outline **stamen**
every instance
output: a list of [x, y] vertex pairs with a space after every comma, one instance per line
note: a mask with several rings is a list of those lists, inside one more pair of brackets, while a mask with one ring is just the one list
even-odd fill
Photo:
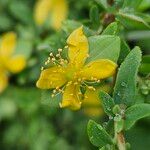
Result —
[[53, 94], [51, 95], [52, 99], [55, 95]]
[[84, 95], [85, 98], [88, 98], [88, 96]]
[[60, 57], [60, 54], [56, 54], [56, 57]]
[[67, 45], [63, 48], [68, 48], [68, 45]]
[[41, 71], [45, 70], [44, 69], [43, 65], [41, 68]]
[[59, 107], [62, 108], [62, 104], [60, 103], [59, 102]]
[[90, 56], [89, 54], [86, 55], [88, 59]]
[[54, 93], [58, 92], [54, 89], [53, 92]]
[[50, 53], [50, 56], [53, 56], [53, 53]]
[[56, 90], [59, 90], [59, 87], [56, 87]]
[[82, 95], [82, 93], [80, 92], [77, 93], [80, 95]]
[[69, 81], [66, 86], [68, 86], [72, 84], [72, 81]]
[[93, 86], [89, 86], [87, 87], [91, 90], [95, 90], [94, 91], [96, 90]]
[[74, 85], [78, 85], [78, 82], [74, 82]]
[[81, 78], [78, 78], [78, 81], [81, 82], [82, 81]]
[[52, 60], [53, 61], [57, 60], [53, 57]]
[[58, 52], [62, 52], [62, 49], [60, 48], [59, 47]]

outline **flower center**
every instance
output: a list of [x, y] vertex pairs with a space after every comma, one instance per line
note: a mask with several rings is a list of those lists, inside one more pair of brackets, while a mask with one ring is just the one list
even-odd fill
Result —
[[68, 81], [76, 81], [78, 79], [78, 75], [79, 69], [78, 69], [71, 65], [69, 65], [66, 69], [66, 77]]

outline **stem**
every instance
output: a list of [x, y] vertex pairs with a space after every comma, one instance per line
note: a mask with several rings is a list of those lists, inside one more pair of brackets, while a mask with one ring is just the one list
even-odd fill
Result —
[[124, 136], [122, 132], [118, 133], [117, 134], [117, 145], [119, 150], [126, 150], [125, 141], [125, 140]]
[[124, 135], [122, 131], [118, 132], [117, 132], [116, 128], [117, 124], [117, 122], [114, 123], [115, 133], [115, 138], [114, 136], [116, 143], [116, 144], [118, 148], [118, 150], [126, 150], [125, 140]]

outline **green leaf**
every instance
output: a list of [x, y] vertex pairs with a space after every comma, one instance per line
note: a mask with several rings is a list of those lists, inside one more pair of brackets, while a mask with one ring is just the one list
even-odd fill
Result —
[[140, 119], [145, 117], [150, 116], [150, 104], [138, 104], [134, 105], [128, 108], [125, 113], [125, 119], [126, 117], [125, 122], [125, 129], [127, 130], [131, 128], [134, 124], [134, 123]]
[[149, 8], [150, 8], [150, 1], [148, 0], [142, 0], [142, 2], [140, 4], [138, 8], [138, 10], [143, 11]]
[[149, 74], [150, 72], [150, 62], [149, 64], [147, 63], [142, 63], [139, 69], [139, 72], [145, 74]]
[[31, 56], [33, 46], [31, 42], [31, 41], [21, 38], [19, 40], [18, 38], [17, 45], [15, 52], [15, 53], [24, 55], [27, 59], [28, 58]]
[[116, 83], [114, 89], [114, 97], [115, 103], [120, 104], [124, 104], [128, 106], [129, 106], [135, 103], [136, 90], [136, 86], [137, 74], [141, 59], [141, 52], [139, 47], [135, 47], [127, 56], [124, 61], [121, 65], [119, 69], [119, 71], [117, 75]]
[[107, 0], [95, 0], [97, 3], [105, 9], [109, 8], [108, 7]]
[[9, 118], [14, 117], [17, 111], [17, 108], [15, 103], [12, 99], [8, 98], [4, 98], [0, 100], [0, 121], [5, 118]]
[[107, 145], [103, 147], [98, 150], [116, 150], [114, 145]]
[[32, 11], [31, 11], [29, 6], [28, 6], [26, 2], [22, 1], [12, 1], [9, 6], [10, 12], [15, 18], [23, 22], [23, 23], [30, 24], [32, 21], [33, 23], [32, 15]]
[[51, 109], [55, 108], [59, 108], [59, 104], [62, 98], [62, 94], [59, 94], [53, 97], [52, 96], [53, 92], [52, 94], [52, 91], [48, 90], [42, 90], [41, 95], [41, 102], [43, 105], [47, 105], [47, 106], [51, 107]]
[[112, 22], [114, 23], [109, 24], [106, 28], [102, 33], [102, 35], [117, 35], [118, 31], [118, 23], [116, 22]]
[[136, 8], [135, 9], [139, 6], [142, 1], [143, 0], [124, 0], [123, 8], [127, 7], [130, 8], [128, 7], [132, 8]]
[[10, 17], [4, 14], [0, 14], [0, 30], [6, 30], [10, 29], [13, 25], [13, 23]]
[[88, 38], [89, 42], [89, 56], [91, 56], [87, 59], [87, 63], [88, 62], [99, 59], [109, 59], [115, 62], [117, 62], [119, 56], [120, 50], [120, 38], [116, 36], [107, 35], [104, 35], [100, 36], [92, 36]]
[[116, 16], [119, 21], [127, 28], [132, 29], [145, 29], [149, 28], [148, 29], [150, 28], [149, 24], [145, 21], [144, 17], [138, 15], [131, 12], [126, 12], [120, 11]]
[[100, 22], [100, 16], [99, 18], [100, 14], [99, 16], [99, 10], [97, 6], [95, 5], [91, 7], [90, 12], [90, 19], [93, 25], [93, 27], [97, 28], [99, 26]]
[[99, 95], [100, 99], [102, 102], [103, 107], [106, 114], [110, 116], [113, 116], [114, 115], [112, 111], [113, 108], [115, 104], [113, 99], [111, 98], [109, 94], [106, 93], [101, 91]]
[[130, 51], [130, 49], [125, 40], [121, 39], [121, 44], [120, 53], [118, 61], [118, 65], [119, 63], [120, 65], [129, 53]]
[[113, 143], [112, 139], [109, 135], [103, 128], [103, 127], [92, 120], [91, 119], [88, 123], [87, 129], [89, 138], [92, 144], [98, 147], [102, 147], [108, 145], [106, 144], [111, 144]]
[[146, 74], [150, 73], [150, 55], [145, 55], [147, 56], [143, 56], [141, 65], [139, 69], [139, 72], [145, 74]]
[[63, 30], [69, 35], [72, 31], [76, 29], [82, 25], [80, 22], [73, 20], [67, 20], [63, 22], [62, 25], [62, 30]]

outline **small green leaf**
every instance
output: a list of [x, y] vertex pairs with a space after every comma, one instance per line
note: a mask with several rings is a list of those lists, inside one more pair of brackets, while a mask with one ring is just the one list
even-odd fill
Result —
[[102, 35], [117, 35], [118, 31], [118, 23], [116, 22], [112, 22], [114, 23], [109, 24], [106, 28], [102, 33]]
[[145, 74], [149, 74], [150, 72], [150, 62], [149, 64], [147, 63], [142, 63], [139, 69], [139, 72]]
[[135, 9], [139, 6], [142, 1], [143, 0], [124, 0], [123, 8], [127, 7], [130, 8], [128, 7], [132, 8], [136, 8]]
[[108, 133], [103, 129], [103, 127], [92, 120], [91, 119], [88, 123], [87, 129], [89, 138], [92, 144], [98, 147], [102, 147], [108, 145], [106, 144], [111, 144], [113, 143], [112, 139]]
[[23, 22], [24, 23], [29, 24], [33, 23], [32, 14], [32, 10], [31, 12], [30, 8], [25, 1], [18, 1], [14, 0], [16, 1], [12, 1], [9, 6], [10, 12], [15, 18]]
[[124, 61], [121, 65], [119, 69], [119, 71], [117, 75], [116, 83], [114, 89], [114, 99], [115, 103], [120, 104], [124, 104], [128, 106], [129, 106], [135, 103], [136, 90], [136, 86], [137, 74], [141, 59], [141, 52], [139, 47], [135, 47], [127, 56]]
[[125, 129], [127, 130], [131, 128], [134, 124], [134, 123], [140, 119], [145, 117], [150, 116], [150, 104], [138, 104], [134, 105], [128, 108], [125, 113], [125, 119], [126, 117], [125, 122]]
[[99, 96], [101, 101], [102, 101], [102, 103], [105, 113], [110, 116], [110, 115], [113, 116], [114, 115], [112, 111], [113, 108], [115, 104], [114, 105], [114, 101], [110, 96], [110, 95], [106, 93], [101, 91]]
[[91, 56], [87, 59], [87, 63], [88, 62], [99, 59], [109, 59], [115, 62], [117, 62], [119, 56], [120, 50], [120, 38], [116, 36], [108, 35], [103, 35], [101, 36], [93, 36], [89, 37], [89, 51], [90, 49], [89, 56]]
[[141, 65], [139, 69], [139, 72], [145, 74], [146, 74], [150, 73], [150, 55], [145, 55], [147, 56], [143, 56]]
[[141, 15], [140, 16], [136, 14], [135, 14], [132, 12], [125, 12], [121, 11], [116, 15], [118, 16], [116, 16], [119, 21], [127, 28], [132, 29], [146, 29], [148, 28], [149, 30], [150, 26], [149, 25]]
[[99, 26], [100, 22], [100, 16], [99, 18], [100, 14], [99, 16], [99, 10], [97, 6], [95, 5], [91, 7], [90, 12], [90, 19], [92, 23], [94, 28], [97, 28]]
[[143, 11], [149, 8], [150, 8], [150, 1], [148, 0], [142, 0], [142, 2], [140, 4], [138, 8], [138, 10]]
[[118, 61], [118, 65], [119, 63], [120, 65], [129, 53], [130, 51], [130, 49], [125, 40], [121, 39], [121, 44], [120, 53]]
[[114, 114], [119, 114], [121, 111], [121, 109], [119, 105], [115, 105], [113, 108], [113, 110], [112, 110]]
[[105, 9], [109, 8], [108, 7], [108, 5], [107, 0], [95, 0], [97, 3]]

